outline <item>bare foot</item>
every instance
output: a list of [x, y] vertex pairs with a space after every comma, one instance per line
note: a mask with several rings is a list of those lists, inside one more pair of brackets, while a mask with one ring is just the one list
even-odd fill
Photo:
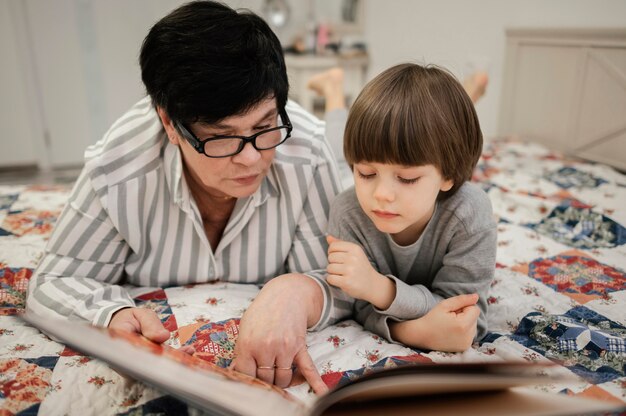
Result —
[[307, 85], [308, 88], [314, 91], [321, 96], [325, 96], [327, 93], [340, 88], [343, 89], [344, 71], [341, 67], [334, 67], [313, 76], [308, 80]]
[[474, 73], [468, 77], [463, 81], [463, 86], [465, 90], [473, 102], [475, 103], [484, 95], [489, 80], [487, 72], [479, 71]]
[[326, 112], [330, 111], [334, 109], [342, 109], [346, 107], [344, 92], [344, 70], [338, 67], [334, 67], [323, 72], [317, 74], [310, 78], [307, 83], [307, 87], [315, 92], [319, 95], [325, 98], [326, 104]]

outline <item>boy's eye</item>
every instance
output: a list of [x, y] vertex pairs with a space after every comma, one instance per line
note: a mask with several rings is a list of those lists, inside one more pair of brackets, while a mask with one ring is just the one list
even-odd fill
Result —
[[369, 179], [374, 177], [375, 175], [375, 173], [367, 174], [364, 173], [358, 170], [357, 169], [358, 176], [364, 179]]
[[398, 177], [398, 179], [401, 183], [406, 184], [412, 184], [417, 182], [419, 178], [419, 177], [407, 179], [408, 178]]
[[265, 125], [258, 126], [257, 125], [256, 130], [262, 131], [260, 130], [265, 130], [271, 128], [271, 125], [267, 124]]

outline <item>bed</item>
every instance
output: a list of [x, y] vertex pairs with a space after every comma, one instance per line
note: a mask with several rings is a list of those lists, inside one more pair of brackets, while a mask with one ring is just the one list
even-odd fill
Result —
[[[569, 158], [538, 144], [510, 139], [488, 142], [473, 178], [490, 196], [498, 224], [497, 270], [489, 296], [489, 335], [466, 352], [456, 354], [415, 350], [391, 344], [349, 320], [308, 335], [309, 350], [325, 382], [332, 387], [373, 367], [394, 366], [409, 362], [457, 362], [518, 360], [535, 362], [550, 361], [579, 376], [579, 381], [563, 385], [543, 385], [540, 389], [551, 394], [564, 394], [594, 398], [626, 404], [626, 176], [607, 166]], [[185, 414], [189, 409], [185, 403], [147, 386], [123, 377], [101, 362], [82, 355], [51, 340], [15, 317], [24, 306], [26, 287], [69, 192], [68, 186], [1, 186], [0, 191], [0, 415], [21, 414]], [[133, 293], [138, 304], [156, 311], [173, 336], [168, 342], [173, 346], [194, 345], [201, 358], [226, 367], [232, 357], [240, 317], [258, 292], [257, 286], [220, 283], [193, 286], [137, 289]], [[305, 400], [311, 395], [306, 383], [288, 388], [291, 393]]]
[[[307, 335], [308, 348], [325, 382], [332, 388], [373, 368], [395, 366], [415, 362], [466, 362], [511, 360], [556, 363], [560, 372], [577, 374], [578, 382], [537, 387], [548, 394], [565, 394], [626, 404], [626, 176], [608, 165], [626, 170], [626, 30], [508, 29], [507, 46], [499, 129], [503, 139], [487, 142], [473, 178], [489, 194], [498, 224], [498, 247], [495, 277], [489, 295], [489, 334], [467, 352], [455, 354], [415, 350], [389, 343], [350, 320]], [[105, 364], [54, 342], [16, 317], [24, 307], [26, 287], [70, 191], [68, 186], [24, 186], [0, 186], [0, 415], [63, 414], [97, 415], [164, 414], [179, 415], [192, 410], [184, 403], [164, 393], [119, 375]], [[193, 345], [201, 358], [224, 367], [231, 362], [240, 318], [259, 290], [257, 286], [221, 283], [165, 288], [137, 288], [132, 291], [138, 305], [155, 310], [172, 335], [168, 343], [173, 346]], [[287, 391], [306, 401], [312, 397], [307, 384], [291, 386]]]

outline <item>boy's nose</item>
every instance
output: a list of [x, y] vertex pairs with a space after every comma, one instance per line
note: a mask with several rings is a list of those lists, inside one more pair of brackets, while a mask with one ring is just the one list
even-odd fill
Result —
[[374, 191], [374, 198], [380, 201], [392, 202], [395, 198], [395, 194], [392, 188], [388, 186], [383, 183], [379, 183], [376, 187]]

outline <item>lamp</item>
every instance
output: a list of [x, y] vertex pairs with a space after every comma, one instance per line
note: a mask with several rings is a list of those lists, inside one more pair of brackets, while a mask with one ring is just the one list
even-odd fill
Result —
[[269, 24], [277, 28], [281, 28], [285, 26], [289, 18], [290, 14], [290, 10], [286, 0], [264, 0], [263, 12]]

